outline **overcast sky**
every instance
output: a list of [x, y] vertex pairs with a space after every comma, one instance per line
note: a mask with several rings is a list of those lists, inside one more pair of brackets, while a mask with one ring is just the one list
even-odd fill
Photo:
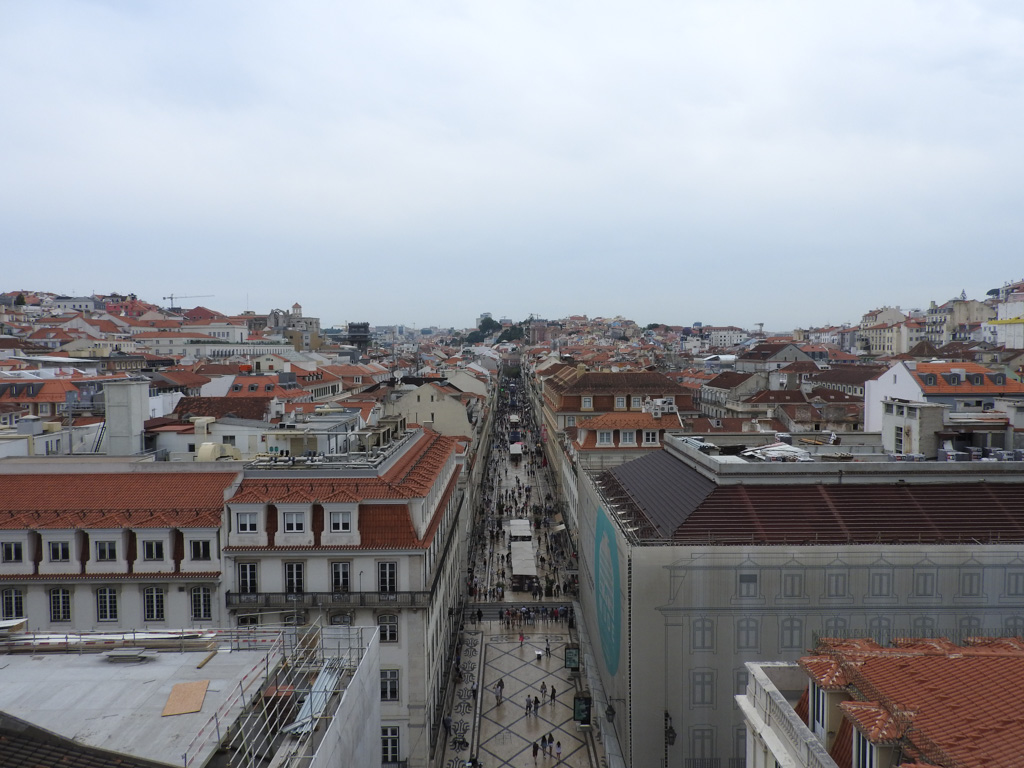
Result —
[[582, 2], [487, 0], [472, 2], [345, 2], [0, 0], [0, 291], [21, 288], [82, 294], [121, 291], [161, 304], [163, 295], [214, 294], [181, 304], [264, 311], [298, 302], [327, 325], [353, 321], [465, 327], [483, 311], [513, 318], [620, 314], [645, 323], [765, 325], [773, 330], [852, 321], [876, 306], [924, 307], [966, 291], [971, 298], [1024, 275], [1024, 3], [941, 0]]

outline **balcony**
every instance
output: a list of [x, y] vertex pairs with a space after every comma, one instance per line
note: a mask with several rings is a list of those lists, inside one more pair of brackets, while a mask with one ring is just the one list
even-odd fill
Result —
[[229, 592], [226, 596], [226, 608], [266, 608], [286, 610], [316, 607], [333, 608], [356, 607], [424, 607], [430, 604], [430, 593], [425, 591], [421, 592], [365, 592], [300, 592], [265, 593], [261, 592], [245, 593]]

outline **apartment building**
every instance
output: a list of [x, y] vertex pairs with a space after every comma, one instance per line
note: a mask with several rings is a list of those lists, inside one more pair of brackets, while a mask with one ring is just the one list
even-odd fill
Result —
[[171, 464], [69, 459], [38, 461], [0, 461], [0, 615], [4, 619], [27, 618], [28, 629], [45, 631], [146, 629], [220, 626], [224, 619], [221, 568], [221, 520], [225, 499], [242, 480], [239, 469], [226, 470], [223, 464], [190, 465], [187, 471]]
[[818, 637], [870, 637], [882, 643], [901, 637], [1021, 634], [1024, 629], [1024, 567], [1019, 556], [1024, 524], [1017, 512], [1024, 503], [1022, 462], [891, 463], [858, 454], [859, 461], [842, 460], [843, 446], [820, 446], [817, 456], [787, 447], [788, 458], [763, 449], [761, 462], [748, 455], [723, 455], [686, 437], [666, 436], [666, 449], [607, 470], [580, 474], [578, 493], [581, 603], [601, 689], [619, 713], [613, 725], [626, 765], [742, 766], [747, 754], [747, 730], [734, 696], [747, 690], [749, 661], [797, 661]]
[[285, 459], [258, 462], [247, 469], [243, 481], [226, 504], [224, 582], [230, 623], [241, 627], [283, 623], [373, 626], [380, 627], [381, 725], [394, 735], [397, 755], [411, 767], [428, 765], [430, 744], [438, 730], [459, 618], [467, 515], [461, 515], [463, 493], [459, 483], [465, 460], [464, 443], [421, 429], [407, 429], [403, 418], [385, 418], [379, 428], [361, 436], [364, 442], [347, 453], [294, 462]]

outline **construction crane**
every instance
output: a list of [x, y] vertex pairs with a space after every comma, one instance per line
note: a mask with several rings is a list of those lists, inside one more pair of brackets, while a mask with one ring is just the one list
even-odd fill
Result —
[[[205, 298], [212, 297], [215, 295], [178, 295], [177, 299], [192, 298]], [[176, 297], [173, 293], [171, 295], [163, 297], [163, 300], [170, 300], [171, 303], [168, 309], [175, 310], [175, 303], [174, 301]]]

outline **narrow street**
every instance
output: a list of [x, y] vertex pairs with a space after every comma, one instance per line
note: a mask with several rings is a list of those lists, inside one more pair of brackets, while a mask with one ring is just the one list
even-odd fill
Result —
[[540, 434], [521, 383], [503, 378], [495, 416], [485, 493], [475, 526], [467, 582], [469, 596], [457, 660], [457, 685], [450, 709], [443, 755], [434, 763], [445, 768], [464, 768], [475, 757], [484, 768], [564, 765], [574, 768], [594, 768], [592, 739], [573, 719], [573, 700], [578, 684], [564, 665], [565, 645], [576, 641], [573, 602], [576, 590], [574, 554], [555, 502], [543, 455], [536, 447]]

